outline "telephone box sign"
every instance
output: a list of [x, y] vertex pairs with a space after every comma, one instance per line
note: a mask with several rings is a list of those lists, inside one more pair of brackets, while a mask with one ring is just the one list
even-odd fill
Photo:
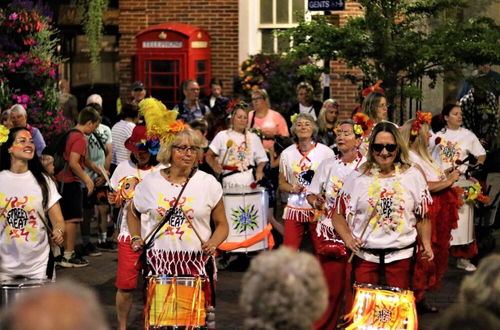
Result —
[[308, 0], [308, 10], [313, 11], [333, 11], [344, 10], [345, 8], [345, 1], [341, 0]]
[[181, 48], [184, 46], [183, 45], [182, 41], [143, 41], [143, 48]]

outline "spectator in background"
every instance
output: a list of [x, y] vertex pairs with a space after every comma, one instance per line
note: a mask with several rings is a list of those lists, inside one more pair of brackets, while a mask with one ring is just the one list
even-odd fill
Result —
[[[473, 72], [473, 79], [476, 84], [481, 84], [483, 88], [495, 95], [495, 98], [498, 98], [500, 91], [500, 73], [497, 72], [491, 69], [491, 64], [484, 64], [478, 68], [478, 71]], [[474, 87], [473, 82], [466, 80], [463, 84], [460, 90], [457, 95], [456, 100], [459, 101]]]
[[336, 139], [336, 135], [334, 131], [337, 124], [339, 111], [339, 105], [337, 101], [333, 99], [328, 99], [324, 101], [324, 102], [318, 117], [317, 121], [319, 130], [318, 132], [317, 141], [321, 143], [326, 145], [331, 148], [335, 145]]
[[81, 182], [85, 185], [88, 195], [92, 194], [94, 187], [94, 182], [83, 169], [86, 155], [87, 155], [87, 141], [84, 135], [91, 135], [99, 125], [100, 121], [100, 115], [93, 107], [86, 107], [79, 113], [78, 124], [74, 127], [77, 131], [72, 131], [67, 135], [65, 150], [63, 155], [67, 163], [63, 170], [56, 174], [56, 179], [59, 184], [59, 189], [62, 196], [60, 203], [63, 215], [66, 222], [66, 232], [64, 246], [64, 255], [58, 265], [68, 268], [88, 266], [88, 261], [76, 255], [75, 250], [76, 236], [78, 227], [78, 223], [82, 222], [83, 218], [82, 214], [83, 210], [83, 193]]
[[268, 94], [265, 89], [257, 89], [252, 92], [252, 105], [254, 110], [250, 112], [248, 116], [249, 120], [249, 128], [252, 129], [256, 128], [256, 129], [260, 130], [261, 136], [263, 140], [263, 145], [266, 150], [274, 145], [274, 139], [276, 135], [289, 136], [289, 133], [287, 123], [284, 117], [278, 112], [270, 108], [270, 103]]
[[39, 129], [27, 123], [27, 113], [25, 108], [21, 104], [17, 104], [12, 106], [10, 110], [10, 118], [12, 123], [12, 127], [16, 127], [25, 128], [31, 133], [35, 146], [37, 155], [41, 154], [46, 145], [45, 141]]
[[297, 103], [293, 105], [288, 114], [286, 119], [289, 128], [292, 124], [290, 118], [293, 115], [297, 113], [308, 113], [312, 115], [315, 120], [317, 120], [319, 116], [323, 103], [319, 101], [313, 100], [313, 94], [314, 90], [311, 84], [304, 82], [300, 82], [296, 88], [297, 98]]
[[63, 110], [63, 115], [73, 123], [73, 124], [77, 122], [78, 116], [78, 102], [76, 97], [70, 93], [70, 86], [69, 82], [65, 79], [61, 79], [58, 84], [59, 90], [58, 96], [60, 104]]
[[33, 290], [20, 298], [11, 305], [7, 306], [2, 315], [0, 322], [0, 328], [6, 330], [20, 330], [27, 329], [50, 330], [65, 330], [69, 329], [78, 330], [106, 330], [110, 329], [106, 322], [102, 307], [100, 305], [96, 295], [91, 289], [73, 281], [61, 281], [56, 284], [52, 284], [39, 288]]
[[212, 140], [217, 133], [228, 128], [226, 120], [228, 115], [227, 110], [230, 100], [230, 99], [222, 95], [222, 89], [223, 85], [221, 80], [217, 78], [212, 78], [210, 82], [211, 94], [203, 100], [203, 103], [209, 107], [210, 113], [206, 116], [208, 124], [208, 126], [210, 129], [207, 134], [208, 140]]
[[[98, 229], [98, 246], [101, 248], [107, 248], [107, 232], [108, 216], [110, 212], [109, 204], [107, 201], [107, 191], [106, 182], [100, 167], [104, 169], [109, 176], [112, 154], [112, 137], [111, 128], [101, 123], [91, 135], [86, 136], [87, 140], [87, 156], [85, 160], [85, 171], [94, 182], [94, 191], [92, 195], [87, 197], [86, 191], [83, 192], [84, 200], [83, 222], [81, 224], [81, 230], [84, 249], [84, 254], [91, 256], [97, 256], [102, 255], [90, 241], [90, 222], [95, 213], [95, 208], [97, 209]], [[96, 94], [92, 94], [87, 99], [87, 106], [93, 107], [99, 114], [102, 114], [102, 99], [100, 95]]]
[[11, 112], [10, 108], [6, 110], [4, 110], [1, 114], [1, 120], [0, 124], [4, 126], [9, 129], [12, 128], [12, 122], [10, 118]]
[[131, 103], [135, 105], [138, 105], [140, 101], [142, 101], [146, 96], [146, 89], [144, 83], [140, 81], [136, 81], [132, 84], [131, 89], [131, 95], [133, 99], [132, 99]]
[[182, 85], [182, 89], [184, 97], [183, 101], [173, 108], [178, 111], [178, 119], [182, 119], [186, 123], [199, 118], [204, 118], [210, 111], [209, 107], [200, 102], [199, 103], [200, 88], [199, 84], [193, 79], [188, 79], [183, 81]]
[[374, 91], [368, 94], [366, 98], [363, 100], [362, 107], [362, 112], [369, 116], [369, 118], [375, 122], [375, 124], [388, 119], [388, 106], [387, 101], [385, 97], [382, 93]]
[[111, 130], [112, 134], [112, 157], [111, 161], [110, 172], [112, 173], [113, 171], [119, 163], [130, 158], [130, 151], [125, 148], [124, 144], [125, 140], [131, 136], [133, 130], [137, 123], [139, 119], [139, 113], [137, 105], [131, 103], [123, 104], [120, 116], [122, 119], [113, 126]]
[[276, 250], [263, 252], [253, 259], [248, 270], [243, 277], [240, 305], [244, 312], [244, 329], [253, 330], [287, 330], [291, 329], [298, 330], [308, 330], [312, 329], [313, 324], [325, 311], [327, 303], [327, 290], [320, 265], [313, 255], [303, 252], [295, 252], [288, 248], [282, 247]]

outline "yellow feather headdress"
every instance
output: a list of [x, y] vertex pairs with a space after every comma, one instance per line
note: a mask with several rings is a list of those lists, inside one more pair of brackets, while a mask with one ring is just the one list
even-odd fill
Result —
[[182, 120], [176, 120], [178, 112], [174, 110], [170, 110], [160, 101], [151, 97], [143, 100], [139, 103], [139, 107], [140, 113], [145, 117], [148, 138], [158, 138], [162, 144], [169, 144], [177, 133], [188, 128]]

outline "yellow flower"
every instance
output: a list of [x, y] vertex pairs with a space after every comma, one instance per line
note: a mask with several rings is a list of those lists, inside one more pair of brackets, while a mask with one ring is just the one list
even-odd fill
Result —
[[363, 135], [363, 130], [361, 126], [362, 125], [355, 124], [353, 128], [354, 128], [354, 131], [356, 135]]
[[8, 128], [2, 125], [0, 125], [0, 144], [5, 143], [8, 139], [8, 138], [10, 131]]
[[298, 115], [298, 113], [294, 114], [290, 117], [291, 122], [294, 123], [296, 119], [296, 118]]

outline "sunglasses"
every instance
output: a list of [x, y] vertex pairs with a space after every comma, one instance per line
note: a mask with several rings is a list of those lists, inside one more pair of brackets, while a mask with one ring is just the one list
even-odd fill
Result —
[[371, 145], [373, 150], [376, 152], [383, 152], [381, 151], [385, 148], [387, 151], [388, 152], [394, 152], [397, 148], [397, 144], [379, 144], [375, 143]]

